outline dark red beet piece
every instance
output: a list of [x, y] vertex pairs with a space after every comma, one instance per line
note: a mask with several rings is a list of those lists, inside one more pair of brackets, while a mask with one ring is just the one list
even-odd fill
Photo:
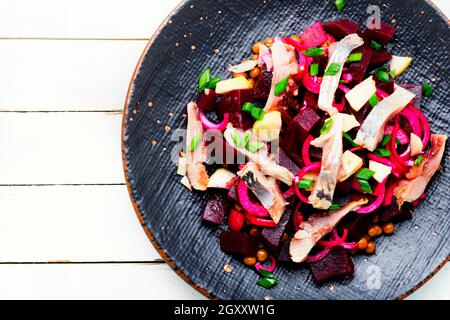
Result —
[[289, 156], [281, 149], [279, 149], [278, 156], [278, 161], [280, 165], [288, 169], [292, 174], [296, 175], [299, 171], [300, 170], [299, 166], [295, 164], [293, 160], [289, 158]]
[[311, 131], [318, 127], [320, 122], [320, 118], [316, 112], [311, 108], [307, 107], [301, 109], [299, 113], [294, 118], [289, 125], [287, 135], [295, 135], [299, 140], [303, 141]]
[[201, 109], [208, 111], [212, 111], [216, 102], [216, 94], [214, 90], [210, 89], [205, 89], [205, 91], [199, 94], [199, 95], [197, 99], [197, 106]]
[[308, 48], [315, 47], [319, 46], [326, 42], [327, 40], [325, 33], [322, 26], [322, 23], [319, 21], [312, 25], [306, 29], [304, 31], [301, 36], [302, 43]]
[[202, 219], [206, 222], [211, 223], [215, 225], [220, 225], [222, 222], [224, 217], [227, 213], [229, 209], [228, 200], [225, 194], [219, 193], [214, 194], [210, 195], [207, 201], [206, 207], [205, 207]]
[[389, 95], [393, 93], [394, 91], [394, 84], [395, 86], [394, 80], [390, 75], [389, 77], [390, 81], [388, 82], [384, 82], [380, 81], [375, 75], [374, 80], [375, 78], [376, 87], [381, 90], [389, 94]]
[[364, 46], [355, 50], [354, 49], [354, 53], [362, 53], [362, 60], [358, 62], [348, 64], [348, 71], [353, 77], [353, 81], [357, 84], [365, 80], [366, 76], [365, 76], [370, 64], [370, 62], [372, 58], [372, 52], [373, 50]]
[[235, 90], [225, 94], [222, 98], [216, 105], [216, 110], [223, 113], [228, 112], [230, 115], [230, 121], [234, 127], [239, 128], [246, 130], [252, 127], [254, 120], [249, 114], [242, 111], [242, 106], [247, 102], [254, 102], [253, 90], [249, 89], [243, 90]]
[[378, 67], [384, 64], [392, 59], [392, 56], [387, 50], [383, 49], [379, 51], [372, 49], [372, 55], [369, 67], [372, 68]]
[[359, 24], [356, 23], [348, 19], [343, 19], [339, 20], [330, 22], [327, 22], [323, 24], [323, 29], [330, 34], [338, 40], [339, 40], [350, 34], [356, 33], [359, 29]]
[[275, 252], [279, 246], [283, 233], [284, 233], [289, 222], [293, 211], [288, 208], [285, 211], [280, 219], [280, 220], [275, 228], [262, 228], [262, 236], [268, 246], [267, 245], [267, 249], [272, 252]]
[[256, 99], [267, 100], [270, 93], [272, 82], [272, 77], [273, 77], [272, 73], [268, 71], [265, 67], [263, 67], [260, 75], [254, 86], [254, 98]]
[[248, 256], [255, 255], [258, 247], [258, 243], [257, 239], [249, 235], [235, 232], [227, 231], [221, 232], [220, 241], [220, 247], [222, 251], [228, 254], [235, 254]]
[[380, 26], [381, 28], [377, 28], [373, 27], [373, 29], [367, 28], [363, 33], [363, 38], [366, 40], [373, 40], [382, 45], [386, 45], [388, 42], [392, 40], [397, 30], [393, 27], [387, 24], [381, 22]]
[[280, 245], [277, 253], [275, 256], [276, 260], [279, 262], [290, 262], [291, 260], [290, 254], [289, 251], [291, 239], [289, 237], [289, 239], [282, 241]]
[[306, 91], [304, 96], [303, 103], [303, 107], [308, 107], [312, 109], [317, 110], [318, 108], [318, 95], [313, 93], [309, 91]]
[[372, 109], [372, 107], [368, 104], [366, 104], [366, 105], [357, 112], [356, 112], [352, 110], [352, 112], [359, 123], [362, 124], [371, 111]]
[[392, 204], [386, 207], [382, 207], [380, 210], [380, 217], [383, 222], [390, 222], [397, 223], [402, 222], [408, 220], [412, 218], [412, 212], [410, 207], [406, 204], [404, 205], [400, 208], [397, 203], [395, 198], [393, 198]]
[[349, 277], [354, 274], [354, 265], [352, 260], [349, 254], [344, 248], [340, 247], [333, 247], [330, 251], [322, 260], [309, 264], [313, 278], [316, 283], [321, 284], [332, 279], [341, 279]]
[[363, 236], [367, 234], [369, 228], [372, 222], [373, 215], [364, 215], [353, 213], [347, 216], [340, 224], [340, 229], [348, 229], [348, 236], [347, 241], [359, 241]]

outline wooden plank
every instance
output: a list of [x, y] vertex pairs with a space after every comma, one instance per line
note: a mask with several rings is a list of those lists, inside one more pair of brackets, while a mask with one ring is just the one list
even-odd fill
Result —
[[22, 187], [0, 187], [0, 262], [37, 262], [60, 261], [84, 262], [135, 261], [150, 261], [161, 260], [160, 256], [153, 247], [144, 232], [131, 205], [127, 191], [126, 186], [44, 186]]
[[169, 299], [173, 300], [184, 299], [205, 299], [201, 294], [197, 292], [179, 277], [165, 264], [109, 264], [105, 265], [91, 264], [84, 265], [64, 264], [52, 265], [0, 265], [0, 280], [1, 286], [0, 299]]
[[31, 1], [21, 0], [5, 1], [0, 3], [0, 37], [45, 37], [100, 38], [149, 38], [159, 25], [181, 0], [152, 1], [144, 0], [98, 0], [94, 1], [86, 0], [69, 1], [49, 0]]
[[124, 176], [122, 166], [120, 133], [121, 135], [121, 113], [0, 113], [0, 147], [2, 151], [0, 159], [0, 185], [21, 184], [111, 184], [124, 183]]
[[[173, 300], [184, 299], [205, 299], [201, 294], [197, 292], [180, 278], [165, 264], [82, 264], [18, 265], [8, 265], [2, 264], [0, 268], [0, 282], [2, 286], [0, 293], [0, 299], [169, 299]], [[437, 299], [450, 299], [448, 288], [450, 284], [450, 268], [446, 265], [445, 271], [438, 274], [423, 287], [408, 298], [416, 300]]]
[[0, 40], [0, 51], [2, 55], [0, 62], [0, 85], [2, 89], [0, 97], [0, 111], [26, 111], [47, 110], [51, 111], [84, 110], [122, 110], [126, 94], [133, 71], [147, 41], [49, 41], [29, 40], [25, 41], [9, 40]]

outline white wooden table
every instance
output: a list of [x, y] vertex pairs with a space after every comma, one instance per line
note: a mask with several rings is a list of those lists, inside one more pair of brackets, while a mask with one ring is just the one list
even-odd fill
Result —
[[[148, 38], [180, 0], [151, 1], [147, 0], [14, 0], [0, 0], [0, 298], [50, 298], [205, 299], [176, 275], [161, 259], [146, 237], [138, 222], [128, 196], [122, 168], [120, 139], [121, 127], [121, 114], [129, 79]], [[450, 298], [450, 268], [448, 264], [444, 269], [410, 298]], [[450, 8], [447, 0], [435, 1], [449, 16]]]

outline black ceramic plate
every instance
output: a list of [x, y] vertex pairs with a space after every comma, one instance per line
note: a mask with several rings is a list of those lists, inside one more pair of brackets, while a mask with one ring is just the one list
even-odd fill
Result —
[[[124, 114], [123, 129], [123, 158], [128, 187], [138, 216], [151, 241], [174, 270], [194, 287], [210, 298], [233, 299], [262, 299], [267, 296], [277, 299], [387, 299], [402, 298], [411, 293], [442, 267], [450, 254], [450, 199], [449, 194], [450, 178], [444, 170], [437, 174], [427, 192], [427, 198], [416, 211], [412, 220], [398, 225], [395, 235], [377, 240], [377, 254], [369, 257], [359, 256], [355, 258], [355, 274], [353, 279], [320, 286], [313, 283], [307, 269], [277, 268], [276, 275], [281, 283], [269, 291], [256, 285], [258, 275], [239, 261], [220, 251], [218, 242], [219, 230], [204, 226], [200, 220], [206, 197], [198, 192], [190, 193], [179, 182], [175, 166], [170, 160], [170, 151], [174, 145], [170, 138], [173, 129], [186, 127], [185, 111], [186, 103], [195, 98], [197, 77], [205, 68], [210, 67], [216, 75], [227, 77], [227, 64], [239, 62], [250, 54], [250, 46], [256, 41], [278, 33], [297, 34], [316, 21], [326, 21], [347, 17], [364, 25], [368, 17], [367, 9], [370, 3], [380, 6], [383, 21], [391, 23], [398, 29], [398, 35], [389, 48], [393, 54], [414, 56], [414, 63], [400, 79], [405, 83], [420, 83], [433, 78], [434, 96], [423, 101], [423, 110], [430, 120], [433, 131], [450, 135], [449, 116], [450, 101], [448, 80], [449, 68], [449, 26], [446, 18], [427, 1], [419, 0], [384, 1], [348, 0], [344, 11], [338, 13], [331, 0], [193, 0], [182, 3], [164, 23], [145, 50], [132, 80]], [[371, 285], [372, 274], [379, 272], [381, 285]], [[233, 266], [231, 274], [223, 271], [226, 264]], [[444, 168], [449, 159], [447, 152], [444, 157]]]

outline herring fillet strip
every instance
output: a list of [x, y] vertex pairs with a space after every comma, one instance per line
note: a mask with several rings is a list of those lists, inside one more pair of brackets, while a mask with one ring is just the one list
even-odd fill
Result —
[[303, 222], [298, 226], [299, 230], [291, 241], [289, 250], [292, 262], [300, 263], [306, 260], [309, 253], [321, 238], [328, 234], [348, 213], [355, 210], [368, 202], [367, 198], [361, 198], [360, 200], [354, 201], [349, 203], [345, 206], [336, 211], [330, 211], [311, 215], [308, 221]]
[[333, 121], [332, 127], [329, 133], [314, 140], [311, 144], [314, 146], [323, 148], [322, 164], [320, 172], [309, 199], [314, 208], [323, 209], [327, 209], [332, 205], [333, 198], [343, 154], [343, 141], [342, 137], [344, 117], [339, 113], [332, 117]]
[[229, 144], [240, 153], [251, 161], [255, 162], [259, 166], [261, 171], [266, 175], [271, 176], [281, 181], [291, 187], [294, 176], [288, 169], [284, 167], [279, 165], [267, 155], [267, 148], [262, 148], [259, 152], [253, 153], [244, 148], [237, 147], [233, 140], [233, 133], [237, 130], [230, 123], [224, 133], [225, 140]]
[[188, 150], [193, 138], [197, 135], [203, 135], [203, 128], [200, 119], [198, 106], [194, 102], [190, 102], [187, 107], [188, 121], [186, 139], [186, 171], [189, 181], [194, 189], [202, 191], [206, 191], [209, 178], [205, 167], [203, 163], [206, 159], [206, 155], [203, 141], [200, 142], [198, 148], [190, 153]]
[[267, 177], [259, 170], [257, 165], [252, 162], [248, 162], [238, 173], [238, 174], [247, 186], [255, 195], [264, 207], [269, 213], [273, 221], [274, 221], [277, 225], [285, 209], [286, 203], [274, 177]]
[[395, 84], [395, 90], [393, 94], [387, 97], [374, 107], [369, 114], [361, 126], [357, 134], [355, 141], [358, 145], [364, 147], [370, 151], [374, 151], [384, 135], [384, 128], [389, 119], [403, 110], [411, 101], [416, 96], [413, 93]]
[[352, 34], [347, 36], [340, 41], [336, 43], [335, 47], [328, 62], [327, 70], [331, 63], [336, 63], [341, 65], [340, 71], [335, 75], [325, 75], [322, 81], [319, 94], [318, 105], [320, 109], [326, 112], [330, 115], [337, 113], [337, 109], [333, 107], [333, 102], [336, 91], [339, 85], [339, 81], [341, 77], [343, 67], [351, 52], [364, 44], [364, 40], [356, 34]]

